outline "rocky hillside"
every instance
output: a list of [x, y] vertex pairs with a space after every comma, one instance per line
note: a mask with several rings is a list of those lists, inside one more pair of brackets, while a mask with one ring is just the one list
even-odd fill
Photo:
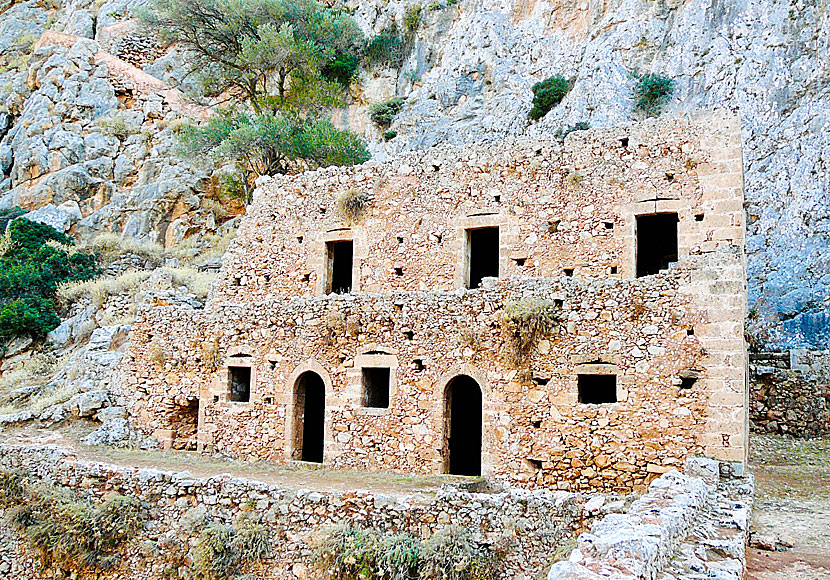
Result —
[[[335, 113], [335, 121], [367, 136], [376, 159], [441, 142], [491, 140], [521, 134], [553, 136], [583, 121], [598, 126], [636, 121], [632, 91], [637, 73], [658, 72], [676, 79], [676, 91], [664, 114], [679, 115], [701, 108], [725, 107], [740, 111], [743, 119], [749, 243], [751, 330], [754, 339], [772, 345], [822, 346], [830, 343], [830, 181], [830, 72], [830, 1], [826, 0], [486, 0], [436, 0], [422, 5], [412, 50], [402, 67], [365, 69], [351, 88], [353, 104]], [[208, 114], [183, 99], [189, 80], [178, 48], [160, 46], [139, 31], [130, 14], [143, 0], [0, 2], [0, 51], [7, 64], [0, 74], [0, 171], [0, 208], [17, 205], [41, 210], [78, 235], [107, 230], [172, 246], [187, 237], [229, 228], [240, 209], [217, 192], [211, 168], [184, 161], [174, 151], [177, 118]], [[404, 0], [352, 2], [346, 3], [369, 37], [402, 21], [415, 2]], [[574, 80], [573, 88], [560, 105], [534, 125], [527, 120], [534, 83], [557, 73]], [[397, 135], [388, 141], [368, 119], [367, 106], [397, 96], [407, 98], [391, 129]]]

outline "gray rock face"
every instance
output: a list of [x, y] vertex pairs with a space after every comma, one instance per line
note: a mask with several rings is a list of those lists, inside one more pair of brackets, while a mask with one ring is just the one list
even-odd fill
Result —
[[[748, 225], [750, 304], [754, 309], [750, 328], [759, 339], [773, 345], [822, 347], [830, 342], [830, 133], [821, 128], [830, 125], [830, 3], [826, 0], [793, 3], [789, 0], [740, 0], [724, 3], [701, 0], [650, 2], [635, 0], [570, 3], [519, 2], [515, 0], [466, 0], [453, 7], [422, 11], [423, 22], [409, 60], [388, 88], [374, 87], [381, 74], [363, 80], [371, 95], [396, 94], [407, 97], [407, 104], [393, 126], [399, 137], [383, 144], [376, 128], [367, 128], [379, 141], [373, 146], [376, 159], [406, 148], [424, 148], [443, 141], [458, 143], [497, 139], [516, 134], [549, 135], [585, 120], [594, 126], [628, 124], [637, 118], [632, 92], [636, 74], [657, 72], [675, 79], [676, 91], [664, 114], [679, 116], [698, 109], [722, 107], [741, 111], [743, 121]], [[561, 103], [536, 124], [528, 122], [532, 84], [557, 73], [574, 80], [573, 88]], [[399, 22], [406, 6], [398, 1], [384, 5], [354, 1], [357, 19], [375, 34], [397, 16]], [[337, 117], [344, 124], [360, 130], [369, 126], [364, 116], [351, 112]]]

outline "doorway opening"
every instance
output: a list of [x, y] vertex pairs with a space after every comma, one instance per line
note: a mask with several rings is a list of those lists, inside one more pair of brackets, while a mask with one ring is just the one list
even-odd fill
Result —
[[294, 403], [294, 437], [293, 458], [303, 461], [323, 463], [324, 445], [325, 401], [325, 385], [322, 378], [316, 373], [312, 371], [308, 371], [299, 376], [295, 384]]
[[481, 476], [482, 428], [482, 392], [477, 382], [469, 376], [459, 375], [449, 382], [446, 389], [445, 400], [445, 471], [450, 474], [474, 476]]

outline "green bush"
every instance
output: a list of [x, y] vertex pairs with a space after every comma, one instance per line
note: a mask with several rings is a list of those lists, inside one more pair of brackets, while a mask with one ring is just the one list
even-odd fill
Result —
[[561, 141], [564, 141], [567, 136], [571, 133], [577, 131], [581, 131], [590, 129], [591, 127], [590, 123], [586, 121], [582, 121], [571, 126], [565, 127], [558, 129], [555, 135], [556, 138]]
[[669, 100], [674, 91], [675, 85], [675, 81], [668, 77], [658, 74], [646, 74], [639, 77], [634, 90], [636, 99], [636, 109], [650, 116], [658, 115], [661, 111], [663, 107]]
[[411, 35], [417, 32], [421, 22], [421, 5], [415, 5], [408, 8], [405, 13], [404, 24], [406, 30]]
[[49, 226], [17, 217], [9, 224], [0, 255], [0, 340], [26, 334], [40, 337], [60, 324], [60, 320], [55, 311], [55, 299], [57, 287], [60, 283], [91, 279], [99, 272], [93, 255], [79, 252], [71, 253], [65, 248], [73, 242], [69, 237]]
[[533, 85], [531, 89], [534, 95], [532, 103], [532, 107], [529, 113], [529, 118], [535, 122], [545, 116], [551, 109], [562, 101], [572, 87], [572, 82], [559, 75], [555, 75]]
[[420, 541], [408, 534], [385, 534], [373, 529], [361, 530], [341, 525], [330, 530], [315, 549], [313, 560], [318, 572], [325, 578], [344, 580], [482, 580], [498, 577], [498, 567], [503, 555], [484, 548], [475, 543], [470, 532], [458, 527], [448, 527], [437, 532], [426, 541]]
[[322, 67], [322, 75], [327, 79], [338, 83], [346, 89], [354, 77], [359, 66], [359, 60], [357, 56], [353, 54], [339, 52], [334, 55], [333, 59]]
[[0, 504], [7, 508], [7, 518], [10, 525], [34, 552], [45, 567], [56, 565], [64, 571], [81, 571], [104, 570], [112, 568], [119, 559], [118, 550], [141, 530], [147, 514], [138, 500], [113, 493], [98, 505], [63, 488], [41, 484], [33, 484], [25, 480], [20, 474], [0, 472]]
[[406, 99], [396, 97], [388, 101], [372, 105], [369, 110], [371, 120], [382, 128], [388, 128], [391, 124], [396, 116], [402, 109]]
[[0, 236], [2, 236], [6, 230], [7, 225], [14, 219], [23, 215], [27, 212], [21, 208], [17, 207], [10, 208], [0, 209]]
[[409, 42], [399, 34], [395, 25], [393, 25], [389, 28], [382, 31], [377, 35], [371, 38], [366, 45], [365, 50], [366, 58], [370, 63], [393, 68], [400, 68], [403, 64], [409, 51]]
[[6, 339], [27, 334], [37, 337], [41, 337], [58, 326], [61, 321], [55, 310], [55, 305], [53, 301], [37, 297], [28, 297], [11, 301], [0, 307], [0, 339]]
[[383, 135], [384, 141], [389, 141], [393, 139], [397, 136], [397, 131], [391, 130], [387, 131], [385, 131]]

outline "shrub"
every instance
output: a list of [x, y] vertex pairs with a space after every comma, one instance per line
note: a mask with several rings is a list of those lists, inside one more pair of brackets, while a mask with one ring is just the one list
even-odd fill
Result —
[[4, 234], [9, 223], [18, 217], [22, 216], [27, 212], [21, 208], [17, 207], [8, 208], [0, 209], [0, 235]]
[[536, 298], [527, 298], [513, 302], [507, 302], [504, 307], [503, 316], [503, 321], [509, 336], [510, 355], [515, 363], [519, 363], [535, 349], [537, 342], [549, 334], [555, 329], [559, 322], [558, 306], [552, 302]]
[[152, 272], [147, 270], [129, 270], [115, 277], [103, 277], [90, 280], [61, 283], [57, 289], [57, 298], [64, 305], [70, 304], [85, 296], [91, 296], [93, 305], [102, 306], [110, 296], [127, 293], [135, 294], [141, 284], [151, 276]]
[[409, 42], [399, 34], [395, 25], [393, 23], [392, 27], [382, 31], [377, 35], [370, 39], [366, 45], [365, 51], [368, 62], [393, 68], [400, 68], [403, 64], [410, 49]]
[[56, 313], [53, 301], [35, 296], [17, 299], [7, 303], [0, 307], [0, 338], [6, 339], [16, 336], [27, 334], [37, 337], [41, 337], [61, 324], [60, 318]]
[[421, 11], [422, 9], [420, 5], [415, 5], [408, 8], [405, 13], [404, 22], [405, 28], [409, 34], [414, 34], [419, 28], [421, 21]]
[[390, 126], [394, 119], [401, 110], [405, 102], [405, 99], [397, 97], [385, 102], [376, 104], [371, 106], [369, 111], [371, 120], [381, 128], [386, 128]]
[[450, 526], [437, 532], [423, 544], [423, 554], [419, 566], [421, 578], [449, 580], [485, 580], [497, 577], [499, 573], [500, 558], [498, 554], [483, 549], [474, 542], [470, 533], [466, 530], [457, 526]]
[[582, 131], [590, 129], [591, 127], [590, 123], [586, 121], [580, 121], [574, 125], [558, 129], [555, 136], [559, 141], [564, 141], [567, 136], [571, 133], [577, 131]]
[[213, 522], [208, 524], [200, 534], [194, 550], [193, 568], [198, 578], [209, 580], [222, 580], [230, 578], [242, 571], [251, 563], [261, 560], [269, 555], [271, 547], [267, 527], [243, 521], [237, 528], [226, 524]]
[[387, 131], [385, 131], [383, 135], [384, 141], [389, 141], [393, 139], [397, 136], [397, 131], [391, 130]]
[[675, 83], [673, 79], [659, 74], [646, 74], [639, 77], [634, 90], [636, 99], [636, 110], [640, 111], [649, 116], [654, 116], [659, 114], [664, 106], [669, 100], [675, 88]]
[[70, 253], [72, 241], [69, 237], [49, 226], [18, 217], [8, 225], [2, 246], [3, 250], [0, 256], [0, 340], [24, 334], [41, 337], [61, 323], [55, 311], [54, 300], [57, 286], [62, 282], [91, 279], [98, 271], [94, 256], [80, 252]]
[[532, 107], [529, 113], [529, 118], [535, 122], [545, 116], [553, 107], [559, 104], [570, 90], [572, 86], [572, 82], [559, 75], [555, 75], [533, 85], [531, 89], [534, 95], [532, 103]]
[[357, 189], [348, 189], [339, 195], [336, 202], [336, 211], [347, 223], [356, 223], [365, 209], [371, 201], [371, 197], [366, 193]]
[[62, 488], [40, 484], [33, 484], [13, 474], [4, 474], [0, 477], [2, 504], [9, 509], [7, 515], [10, 525], [31, 548], [45, 567], [56, 565], [62, 569], [76, 571], [105, 570], [113, 567], [118, 559], [118, 549], [140, 531], [147, 514], [138, 500], [115, 494], [110, 495], [101, 503], [97, 505]]
[[334, 55], [333, 59], [322, 68], [322, 75], [329, 80], [336, 82], [346, 89], [354, 77], [359, 66], [359, 60], [357, 56], [353, 54], [339, 52]]
[[384, 534], [374, 529], [360, 530], [345, 526], [339, 526], [330, 530], [315, 549], [314, 556], [315, 567], [325, 577], [341, 580], [463, 580], [484, 580], [498, 576], [498, 566], [503, 555], [484, 548], [475, 543], [469, 531], [452, 526], [439, 531], [425, 541], [420, 541], [408, 534]]
[[79, 247], [84, 251], [92, 252], [96, 257], [99, 263], [107, 265], [127, 255], [134, 255], [142, 257], [154, 265], [160, 264], [165, 256], [165, 250], [161, 244], [151, 241], [138, 241], [128, 237], [123, 237], [111, 232], [105, 232], [98, 235], [90, 241]]

